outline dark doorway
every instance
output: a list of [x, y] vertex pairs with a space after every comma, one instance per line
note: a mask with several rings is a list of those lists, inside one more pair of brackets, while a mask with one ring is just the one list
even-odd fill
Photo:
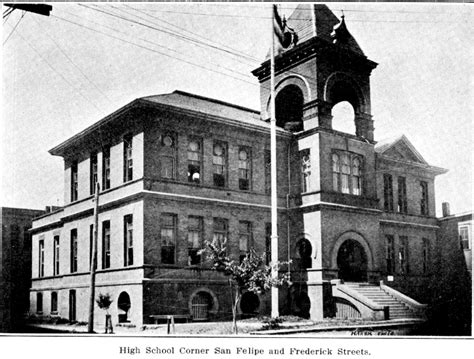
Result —
[[128, 322], [128, 312], [131, 306], [131, 303], [130, 298], [127, 292], [121, 292], [118, 298], [117, 304], [119, 311], [118, 318], [118, 322], [121, 323]]
[[76, 320], [76, 291], [74, 290], [70, 290], [69, 293], [69, 318], [70, 322], [75, 322]]
[[278, 93], [275, 99], [275, 107], [276, 125], [290, 131], [297, 132], [303, 130], [303, 108], [304, 100], [302, 92], [296, 85], [288, 85]]
[[342, 244], [338, 252], [337, 261], [339, 272], [339, 278], [345, 281], [352, 282], [362, 282], [367, 281], [367, 256], [364, 249], [360, 243], [354, 240], [349, 239]]
[[242, 312], [243, 316], [250, 316], [258, 314], [258, 309], [260, 305], [260, 301], [258, 297], [255, 293], [251, 292], [245, 292], [242, 296], [240, 302], [240, 308]]

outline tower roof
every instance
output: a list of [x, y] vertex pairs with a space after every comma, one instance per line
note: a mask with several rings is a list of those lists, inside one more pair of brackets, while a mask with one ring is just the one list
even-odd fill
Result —
[[357, 42], [348, 30], [343, 17], [340, 21], [334, 13], [324, 4], [299, 4], [290, 16], [287, 21], [288, 26], [294, 29], [298, 36], [299, 42], [301, 43], [315, 36], [335, 44], [346, 47], [351, 50], [361, 55], [365, 55]]

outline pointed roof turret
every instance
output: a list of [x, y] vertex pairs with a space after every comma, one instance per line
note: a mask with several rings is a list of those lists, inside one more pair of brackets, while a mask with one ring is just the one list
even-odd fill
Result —
[[298, 43], [302, 43], [307, 40], [315, 36], [337, 45], [343, 46], [361, 55], [365, 55], [356, 41], [348, 30], [343, 14], [340, 21], [333, 12], [325, 4], [299, 4], [287, 20], [287, 25], [295, 31], [299, 39]]

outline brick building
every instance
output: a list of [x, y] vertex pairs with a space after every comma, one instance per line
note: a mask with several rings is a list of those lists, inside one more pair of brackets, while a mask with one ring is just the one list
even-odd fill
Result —
[[[228, 238], [229, 254], [237, 260], [252, 246], [259, 252], [270, 253], [270, 171], [269, 100], [270, 64], [268, 60], [253, 72], [261, 84], [261, 112], [180, 91], [137, 99], [51, 150], [51, 154], [64, 157], [64, 207], [35, 221], [33, 231], [31, 310], [43, 315], [56, 315], [75, 320], [86, 320], [87, 302], [93, 226], [93, 195], [96, 182], [100, 182], [97, 293], [110, 293], [114, 301], [111, 312], [118, 321], [146, 323], [153, 314], [189, 314], [196, 320], [231, 318], [227, 278], [210, 270], [198, 253], [205, 240]], [[446, 170], [428, 164], [405, 136], [377, 143], [374, 138], [374, 128], [370, 104], [370, 73], [378, 65], [367, 58], [345, 26], [325, 5], [314, 5], [314, 22], [293, 21], [309, 14], [310, 5], [299, 5], [288, 21], [299, 37], [276, 58], [276, 90], [279, 256], [281, 260], [291, 259], [292, 285], [279, 291], [280, 314], [294, 314], [319, 319], [325, 316], [380, 317], [384, 315], [384, 300], [390, 308], [391, 316], [411, 316], [431, 300], [429, 285], [436, 268], [438, 222], [435, 216], [434, 179]], [[354, 109], [355, 134], [333, 130], [331, 109], [340, 101], [348, 101]], [[246, 293], [239, 308], [242, 314], [270, 313], [269, 298]], [[372, 291], [379, 291], [388, 297], [378, 300]]]
[[0, 332], [13, 332], [21, 330], [25, 315], [29, 310], [29, 291], [31, 284], [31, 240], [29, 232], [34, 217], [44, 214], [45, 211], [29, 209], [0, 207], [0, 320]]

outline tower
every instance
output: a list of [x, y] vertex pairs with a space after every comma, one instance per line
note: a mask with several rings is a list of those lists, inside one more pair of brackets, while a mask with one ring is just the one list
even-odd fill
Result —
[[[279, 188], [279, 195], [286, 192], [291, 200], [287, 210], [290, 230], [290, 243], [293, 260], [293, 287], [289, 289], [292, 312], [318, 320], [331, 311], [330, 282], [333, 278], [349, 281], [377, 281], [380, 246], [377, 240], [379, 228], [375, 176], [374, 130], [370, 102], [370, 73], [378, 65], [367, 58], [347, 28], [343, 16], [340, 21], [325, 5], [312, 5], [300, 4], [289, 18], [286, 25], [296, 33], [298, 41], [294, 41], [275, 58], [275, 113], [278, 126], [293, 134], [292, 184], [289, 189]], [[355, 133], [336, 131], [333, 127], [332, 108], [343, 100], [349, 102], [354, 110]], [[252, 72], [261, 83], [261, 112], [264, 119], [270, 118], [270, 60]]]

